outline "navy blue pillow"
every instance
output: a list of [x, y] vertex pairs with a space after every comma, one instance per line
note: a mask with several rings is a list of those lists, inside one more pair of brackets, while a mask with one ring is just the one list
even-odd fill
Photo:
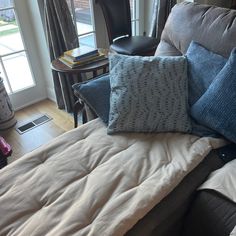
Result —
[[110, 101], [110, 79], [109, 75], [105, 75], [101, 77], [93, 80], [91, 80], [85, 83], [79, 83], [74, 85], [73, 88], [90, 108], [94, 111], [96, 115], [102, 119], [105, 124], [108, 124], [109, 113]]
[[[210, 51], [199, 44], [195, 42], [191, 42], [186, 54], [188, 62], [188, 66], [189, 88], [189, 103], [190, 107], [202, 96], [214, 79], [224, 66], [228, 60], [223, 57]], [[216, 132], [202, 125], [197, 123], [196, 121], [192, 119], [192, 133], [196, 135], [203, 136], [212, 136], [217, 137], [218, 135]]]
[[191, 108], [191, 115], [200, 123], [218, 132], [234, 143], [236, 143], [236, 47], [232, 52], [229, 59], [224, 67], [216, 77], [205, 93], [202, 96]]

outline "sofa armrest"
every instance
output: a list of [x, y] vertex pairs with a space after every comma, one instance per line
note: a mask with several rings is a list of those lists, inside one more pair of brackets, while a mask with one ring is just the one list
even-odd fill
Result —
[[195, 199], [186, 217], [184, 224], [183, 236], [200, 236], [198, 235], [205, 236], [213, 235], [216, 236], [229, 236], [236, 224], [236, 205], [235, 203], [219, 193], [213, 190], [200, 190], [197, 194]]

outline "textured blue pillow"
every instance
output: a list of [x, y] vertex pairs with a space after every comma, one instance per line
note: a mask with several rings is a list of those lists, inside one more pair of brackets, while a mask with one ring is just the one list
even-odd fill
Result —
[[191, 108], [191, 114], [198, 122], [215, 130], [224, 136], [228, 139], [236, 143], [236, 49], [234, 49], [231, 54], [229, 59], [224, 67], [216, 77], [205, 93], [202, 96]]
[[186, 57], [150, 57], [128, 56], [116, 54], [110, 56], [110, 83], [111, 87], [110, 106], [108, 129], [109, 134], [117, 132], [169, 132], [173, 131], [180, 132], [190, 132], [191, 125], [187, 110], [188, 105], [187, 65]]
[[208, 88], [211, 83], [227, 62], [227, 59], [221, 56], [210, 51], [197, 43], [192, 41], [187, 51], [186, 55], [188, 62], [189, 89], [189, 105], [192, 106], [202, 95]]
[[[189, 88], [189, 103], [190, 107], [202, 96], [214, 79], [224, 66], [228, 60], [223, 57], [210, 51], [199, 44], [195, 42], [191, 42], [186, 54], [188, 62], [188, 66]], [[217, 133], [211, 129], [199, 124], [194, 120], [192, 120], [192, 133], [196, 135], [203, 136], [211, 136], [218, 137]]]
[[96, 115], [102, 119], [105, 124], [109, 123], [108, 122], [109, 113], [110, 99], [110, 79], [109, 75], [105, 75], [101, 77], [93, 80], [91, 80], [85, 83], [75, 84], [73, 88], [90, 108], [94, 111]]

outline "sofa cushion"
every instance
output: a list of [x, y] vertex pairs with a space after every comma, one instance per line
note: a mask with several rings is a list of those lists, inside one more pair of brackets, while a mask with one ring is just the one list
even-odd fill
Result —
[[[181, 52], [181, 54], [186, 54], [186, 53], [191, 41], [193, 40], [203, 45], [210, 50], [225, 57], [229, 57], [231, 51], [233, 47], [236, 47], [236, 40], [231, 40], [236, 38], [236, 11], [231, 10], [229, 9], [206, 5], [202, 5], [185, 1], [181, 3], [177, 4], [173, 7], [165, 25], [165, 27], [162, 33], [161, 41], [164, 41]], [[162, 55], [164, 55], [165, 51], [159, 48], [163, 46], [160, 42], [157, 49], [157, 54], [160, 50]], [[167, 51], [169, 52], [169, 47], [167, 47]]]
[[236, 47], [232, 52], [226, 64], [206, 91], [202, 96], [191, 108], [191, 115], [200, 123], [218, 132], [236, 144], [236, 80]]
[[172, 45], [168, 43], [163, 40], [159, 42], [159, 44], [157, 49], [155, 53], [155, 56], [180, 56], [183, 54], [178, 50]]
[[182, 132], [190, 132], [191, 126], [187, 111], [188, 102], [187, 78], [187, 65], [186, 58], [182, 56], [178, 57], [145, 57], [117, 55], [110, 55], [110, 79], [111, 87], [110, 108], [108, 130], [109, 134], [122, 131], [135, 132], [167, 132], [171, 131]]

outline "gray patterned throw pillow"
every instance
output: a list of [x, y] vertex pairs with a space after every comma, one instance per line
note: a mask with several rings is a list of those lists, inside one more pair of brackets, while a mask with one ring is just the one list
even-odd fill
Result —
[[128, 56], [115, 54], [110, 56], [110, 81], [111, 85], [110, 106], [108, 129], [108, 134], [125, 131], [132, 132], [191, 132], [191, 125], [187, 110], [188, 106], [187, 66], [186, 58], [182, 56], [176, 57], [150, 57]]

